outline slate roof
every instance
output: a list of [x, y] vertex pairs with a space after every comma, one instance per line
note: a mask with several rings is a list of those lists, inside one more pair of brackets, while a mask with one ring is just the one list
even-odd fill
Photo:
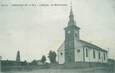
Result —
[[[79, 40], [79, 42], [82, 45], [82, 47], [87, 47], [93, 49], [101, 50], [101, 51], [107, 52], [107, 50], [103, 49], [100, 47], [94, 44], [82, 40]], [[58, 48], [58, 50], [62, 49], [62, 47], [64, 47], [64, 42], [60, 45], [60, 47]], [[65, 49], [63, 48], [63, 49]]]
[[94, 44], [81, 40], [80, 39], [80, 43], [81, 43], [83, 47], [89, 47], [90, 48], [99, 50], [107, 52], [107, 50], [103, 49], [100, 47]]

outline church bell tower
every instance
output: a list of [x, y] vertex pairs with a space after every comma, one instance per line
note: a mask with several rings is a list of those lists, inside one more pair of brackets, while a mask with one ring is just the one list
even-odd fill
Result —
[[77, 44], [76, 41], [79, 40], [79, 30], [80, 28], [76, 26], [76, 22], [75, 22], [73, 13], [72, 6], [71, 7], [70, 12], [69, 19], [67, 27], [65, 27], [65, 45], [64, 43], [65, 47], [65, 62], [66, 64], [71, 63], [75, 63], [75, 45]]

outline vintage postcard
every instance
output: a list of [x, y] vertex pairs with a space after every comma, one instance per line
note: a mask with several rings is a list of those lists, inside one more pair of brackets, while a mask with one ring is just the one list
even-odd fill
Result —
[[115, 73], [115, 1], [113, 0], [0, 0], [0, 55], [0, 73]]

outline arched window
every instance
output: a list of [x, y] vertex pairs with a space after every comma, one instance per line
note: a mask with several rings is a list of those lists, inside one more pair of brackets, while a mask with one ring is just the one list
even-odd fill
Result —
[[63, 55], [62, 51], [60, 54]]
[[105, 59], [105, 52], [104, 54], [104, 61]]
[[98, 53], [98, 57], [100, 60], [100, 50]]
[[95, 50], [93, 48], [93, 58], [95, 58]]
[[79, 54], [80, 50], [80, 49], [78, 49], [77, 51]]
[[88, 57], [88, 48], [86, 48], [86, 57]]

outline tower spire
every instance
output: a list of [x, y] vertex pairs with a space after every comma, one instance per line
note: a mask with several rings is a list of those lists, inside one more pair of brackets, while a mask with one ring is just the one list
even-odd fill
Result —
[[69, 19], [68, 26], [73, 25], [75, 25], [74, 16], [72, 6], [72, 1], [70, 4], [70, 12]]
[[70, 15], [73, 15], [72, 5], [72, 1], [70, 4]]
[[16, 61], [19, 62], [20, 62], [20, 51], [18, 50], [17, 52]]

